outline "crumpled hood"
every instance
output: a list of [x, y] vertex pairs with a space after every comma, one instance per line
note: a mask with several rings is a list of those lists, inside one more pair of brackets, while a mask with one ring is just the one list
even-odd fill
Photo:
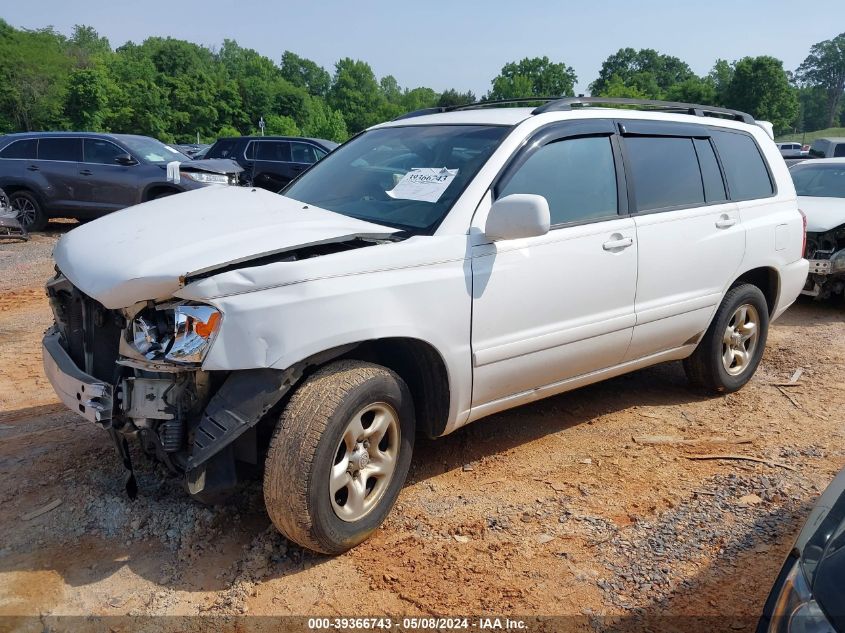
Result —
[[398, 230], [337, 214], [263, 190], [240, 187], [208, 187], [159, 199], [116, 212], [72, 230], [60, 239], [53, 253], [58, 268], [78, 288], [110, 309], [127, 307], [139, 301], [170, 298], [183, 284], [185, 275], [288, 250], [300, 246], [362, 236], [387, 238]]
[[234, 161], [229, 159], [201, 159], [197, 160], [191, 160], [180, 162], [180, 169], [187, 171], [200, 171], [221, 174], [237, 174], [243, 171], [242, 167]]
[[845, 223], [845, 198], [798, 196], [798, 207], [807, 215], [807, 231], [817, 233], [827, 232]]

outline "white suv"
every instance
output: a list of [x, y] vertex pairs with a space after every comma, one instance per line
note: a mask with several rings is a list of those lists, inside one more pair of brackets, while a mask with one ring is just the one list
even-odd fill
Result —
[[798, 297], [808, 272], [802, 246], [804, 232], [792, 180], [772, 139], [747, 114], [698, 106], [622, 101], [627, 109], [594, 107], [599, 99], [553, 100], [538, 108], [468, 107], [402, 118], [368, 129], [313, 166], [278, 195], [257, 188], [210, 188], [149, 202], [74, 229], [60, 240], [54, 254], [59, 272], [47, 285], [57, 324], [44, 336], [44, 369], [65, 404], [109, 430], [128, 470], [127, 491], [135, 493], [126, 437], [137, 437], [145, 451], [184, 477], [190, 494], [207, 502], [232, 489], [250, 466], [264, 469], [264, 493], [270, 518], [288, 538], [316, 551], [338, 553], [362, 541], [385, 519], [407, 475], [416, 433], [438, 437], [490, 414], [660, 362], [683, 359], [692, 384], [716, 393], [738, 390], [750, 379], [762, 357], [769, 325]]

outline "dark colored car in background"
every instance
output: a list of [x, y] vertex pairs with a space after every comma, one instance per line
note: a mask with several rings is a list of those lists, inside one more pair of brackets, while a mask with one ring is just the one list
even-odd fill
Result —
[[[0, 188], [5, 190], [22, 224], [29, 230], [41, 230], [52, 216], [90, 220], [120, 209], [157, 198], [205, 186], [237, 184], [240, 167], [232, 161], [195, 161], [170, 146], [150, 137], [132, 135], [64, 132], [15, 133], [0, 137]], [[179, 178], [168, 178], [167, 165], [173, 162], [180, 162]]]
[[845, 633], [845, 469], [837, 475], [818, 500], [786, 560], [764, 607], [763, 615], [758, 624], [757, 633]]
[[204, 154], [207, 159], [231, 159], [237, 161], [243, 169], [241, 180], [243, 184], [254, 186], [277, 192], [311, 165], [321, 159], [339, 145], [335, 142], [313, 138], [271, 136], [259, 137], [246, 136], [221, 138]]

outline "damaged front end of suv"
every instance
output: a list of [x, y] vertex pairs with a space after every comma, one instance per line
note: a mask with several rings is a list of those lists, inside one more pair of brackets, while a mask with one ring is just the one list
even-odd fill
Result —
[[[176, 296], [201, 281], [215, 288], [215, 275], [226, 274], [242, 282], [245, 271], [347, 251], [389, 240], [394, 230], [351, 220], [347, 226], [328, 226], [321, 236], [298, 228], [298, 221], [309, 226], [318, 209], [304, 214], [295, 202], [267, 193], [235, 188], [218, 193], [206, 189], [146, 204], [100, 220], [97, 233], [84, 226], [65, 235], [56, 249], [57, 274], [45, 285], [56, 323], [43, 336], [44, 369], [58, 396], [68, 407], [109, 432], [127, 472], [126, 490], [133, 498], [137, 492], [128, 442], [137, 440], [146, 455], [184, 478], [189, 494], [210, 504], [227, 497], [247, 470], [260, 464], [258, 433], [272, 431], [272, 425], [258, 425], [298, 380], [311, 360], [280, 369], [269, 366], [273, 355], [266, 353], [266, 367], [240, 360], [238, 348], [225, 354], [229, 366], [204, 369], [204, 362], [227, 318], [214, 299], [204, 301]], [[200, 204], [215, 199], [217, 206], [204, 209], [202, 223], [181, 246], [182, 257], [173, 256], [180, 246], [178, 235], [148, 243], [144, 234], [129, 246], [118, 237], [133, 218], [153, 225], [183, 210], [186, 199]], [[256, 224], [215, 235], [212, 226], [221, 227], [224, 213], [231, 218], [230, 204], [239, 205], [242, 219], [251, 215], [243, 203], [257, 202], [252, 218]], [[379, 228], [383, 234], [372, 237], [354, 231], [358, 228]], [[190, 264], [208, 264], [193, 273], [178, 273]], [[99, 243], [102, 252], [94, 254], [92, 246], [111, 235], [112, 243]], [[215, 246], [201, 249], [208, 259], [204, 261], [193, 252], [202, 244]], [[243, 317], [238, 328], [251, 327]]]
[[806, 221], [806, 240], [805, 257], [809, 262], [809, 272], [802, 294], [819, 299], [825, 299], [845, 293], [845, 159], [834, 158], [805, 161], [792, 166], [790, 170], [796, 189], [799, 204]]
[[802, 293], [819, 299], [825, 299], [845, 293], [845, 223], [831, 230], [820, 232], [807, 230], [807, 244], [805, 257], [809, 260], [809, 270], [807, 282]]

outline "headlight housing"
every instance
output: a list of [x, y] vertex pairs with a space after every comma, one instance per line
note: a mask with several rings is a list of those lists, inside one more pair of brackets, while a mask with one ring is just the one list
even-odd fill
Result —
[[185, 365], [197, 365], [201, 364], [220, 326], [222, 316], [219, 310], [207, 305], [190, 305], [186, 304], [143, 311], [132, 320], [130, 345], [139, 353], [151, 361], [162, 361]]
[[833, 633], [833, 627], [813, 597], [811, 589], [806, 579], [799, 560], [795, 560], [792, 568], [787, 575], [773, 608], [767, 633]]
[[219, 184], [226, 185], [230, 184], [230, 178], [225, 174], [219, 174], [204, 172], [181, 171], [181, 176], [195, 181], [200, 183], [209, 184]]

